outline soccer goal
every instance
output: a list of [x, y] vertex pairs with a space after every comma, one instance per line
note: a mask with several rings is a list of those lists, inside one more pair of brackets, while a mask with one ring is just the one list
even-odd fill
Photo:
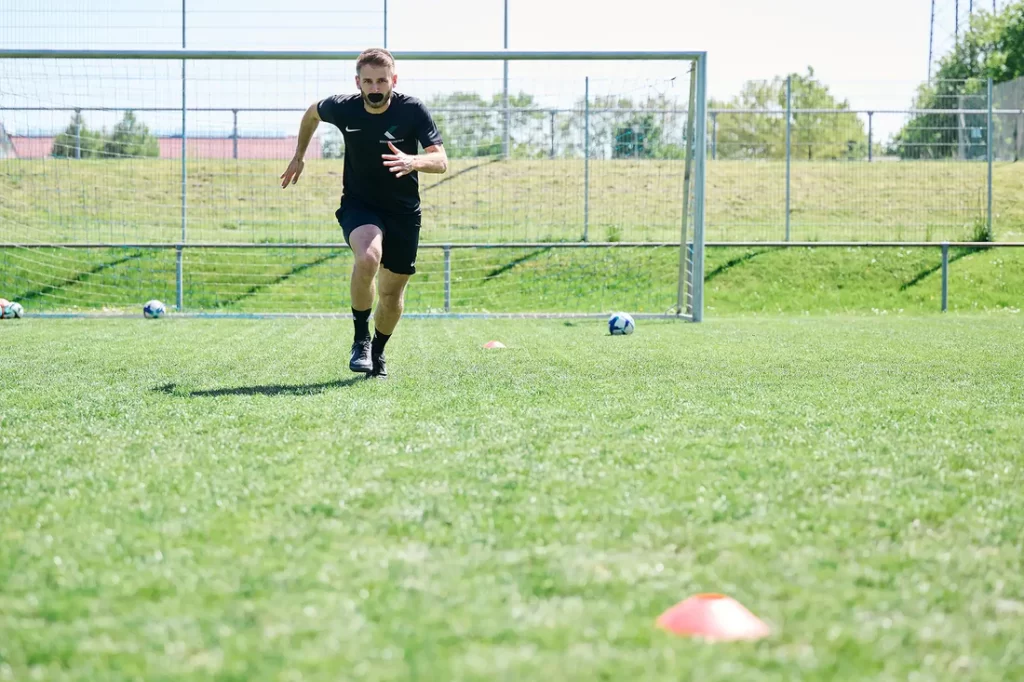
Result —
[[[185, 312], [231, 314], [349, 314], [348, 283], [352, 257], [334, 217], [341, 191], [344, 140], [332, 125], [320, 123], [299, 184], [282, 191], [279, 179], [294, 151], [299, 119], [308, 105], [332, 94], [354, 92], [354, 53], [279, 52], [0, 50], [0, 124], [6, 133], [0, 151], [0, 294], [38, 312], [130, 310], [153, 298]], [[417, 270], [407, 292], [406, 315], [598, 316], [614, 311], [701, 320], [703, 312], [706, 128], [706, 54], [701, 52], [395, 52], [399, 91], [423, 99], [441, 130], [451, 163], [447, 174], [419, 176], [423, 221]]]

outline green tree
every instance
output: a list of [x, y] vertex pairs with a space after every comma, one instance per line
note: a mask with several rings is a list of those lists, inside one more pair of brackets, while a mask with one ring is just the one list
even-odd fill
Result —
[[[684, 134], [685, 116], [679, 103], [660, 94], [637, 102], [624, 120], [616, 126], [612, 158], [658, 158], [665, 159], [685, 157]], [[672, 138], [677, 142], [668, 142]]]
[[[867, 155], [867, 135], [862, 121], [850, 109], [849, 101], [836, 99], [827, 86], [816, 79], [813, 68], [809, 67], [806, 74], [790, 74], [792, 94], [791, 152], [794, 158], [815, 159], [861, 158]], [[729, 101], [710, 101], [710, 108], [724, 111], [717, 113], [717, 157], [729, 159], [785, 159], [787, 77], [778, 76], [770, 81], [752, 81], [745, 83], [740, 93]]]
[[[597, 95], [591, 97], [589, 104], [589, 158], [605, 158], [612, 154], [615, 132], [625, 125], [630, 115], [628, 110], [633, 107], [633, 99], [614, 95]], [[571, 115], [562, 119], [558, 130], [563, 140], [560, 146], [568, 157], [580, 157], [584, 156], [587, 139], [585, 128], [587, 103], [583, 97], [576, 101]]]
[[[435, 95], [428, 102], [428, 106], [443, 137], [448, 155], [453, 158], [500, 156], [503, 148], [504, 124], [504, 94], [494, 94], [489, 102], [476, 92], [455, 92], [448, 94]], [[543, 127], [547, 116], [546, 111], [536, 108], [536, 101], [533, 95], [521, 92], [509, 95], [510, 121], [510, 156], [524, 158], [535, 158], [544, 155], [549, 138]]]
[[[590, 116], [589, 150], [591, 158], [682, 158], [684, 151], [682, 147], [683, 133], [681, 125], [685, 118], [682, 104], [660, 94], [641, 100], [615, 95], [599, 95], [592, 97], [589, 104]], [[586, 138], [584, 132], [586, 103], [582, 98], [576, 102], [572, 116], [562, 122], [560, 132], [565, 141], [561, 146], [569, 156], [582, 156]], [[669, 138], [678, 139], [678, 143], [668, 143]]]
[[[545, 121], [549, 118], [546, 110], [538, 109], [534, 95], [522, 92], [516, 94], [509, 93], [510, 123], [510, 156], [514, 158], [541, 158], [548, 154], [550, 139], [550, 131], [545, 128]], [[504, 127], [504, 101], [503, 94], [495, 94], [492, 98], [492, 107], [498, 111], [498, 143], [497, 152], [500, 154]]]
[[[102, 132], [88, 128], [85, 124], [81, 112], [75, 112], [67, 127], [55, 137], [51, 152], [52, 156], [58, 158], [80, 158], [85, 159], [100, 157], [104, 141]], [[76, 157], [76, 148], [78, 152]]]
[[335, 126], [325, 126], [322, 136], [322, 143], [321, 154], [324, 159], [339, 159], [344, 157], [344, 140], [340, 131]]
[[121, 121], [116, 124], [111, 134], [105, 141], [103, 145], [103, 154], [108, 157], [116, 158], [137, 157], [159, 157], [159, 145], [156, 137], [150, 133], [148, 127], [137, 119], [133, 111], [129, 110], [125, 112]]
[[[982, 12], [973, 16], [969, 28], [954, 49], [940, 60], [933, 82], [920, 85], [914, 101], [914, 108], [934, 111], [916, 116], [890, 141], [889, 150], [905, 159], [959, 157], [976, 158], [987, 155], [987, 116], [983, 114], [940, 113], [933, 110], [958, 109], [982, 109], [987, 107], [987, 78], [1000, 83], [1024, 76], [1024, 0], [1017, 0], [995, 14]], [[1012, 131], [997, 129], [1002, 122], [996, 119], [997, 135], [1013, 135]]]
[[452, 158], [479, 157], [500, 155], [502, 146], [498, 116], [500, 112], [480, 95], [472, 92], [455, 92], [448, 94], [439, 94], [432, 97], [427, 104], [444, 140], [448, 156]]

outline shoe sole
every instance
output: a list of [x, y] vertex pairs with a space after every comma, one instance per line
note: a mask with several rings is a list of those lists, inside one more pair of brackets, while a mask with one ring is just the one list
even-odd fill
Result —
[[352, 372], [359, 373], [368, 374], [372, 372], [372, 366], [365, 367], [354, 365], [350, 363], [349, 367]]

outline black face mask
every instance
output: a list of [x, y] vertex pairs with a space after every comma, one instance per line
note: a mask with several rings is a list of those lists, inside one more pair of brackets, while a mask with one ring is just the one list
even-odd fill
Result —
[[385, 95], [382, 93], [369, 93], [366, 97], [372, 104], [377, 105], [381, 104], [385, 100]]

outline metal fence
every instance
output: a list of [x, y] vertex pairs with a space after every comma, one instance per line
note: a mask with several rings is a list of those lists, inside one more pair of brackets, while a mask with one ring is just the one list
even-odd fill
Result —
[[[259, 115], [262, 133], [296, 128], [299, 109], [279, 106], [210, 106], [235, 96], [308, 104], [313, 98], [304, 92], [323, 70], [336, 83], [339, 59], [348, 67], [356, 53], [186, 53], [122, 53], [0, 54], [0, 88], [13, 94], [0, 109], [56, 133], [49, 156], [38, 160], [11, 158], [2, 163], [12, 191], [0, 198], [1, 246], [19, 259], [4, 266], [39, 280], [33, 291], [52, 291], [41, 273], [63, 272], [57, 280], [75, 282], [84, 264], [100, 261], [85, 270], [130, 272], [155, 287], [166, 287], [166, 250], [175, 253], [174, 299], [183, 307], [231, 304], [285, 280], [345, 262], [348, 254], [329, 215], [340, 191], [340, 149], [326, 155], [319, 170], [309, 169], [298, 187], [284, 194], [277, 178], [291, 154], [282, 148], [266, 159], [238, 159], [245, 113]], [[398, 55], [406, 61], [583, 61], [651, 59], [675, 62], [690, 98], [692, 130], [684, 140], [699, 149], [649, 164], [646, 158], [626, 157], [629, 166], [604, 166], [597, 155], [579, 151], [610, 143], [588, 114], [590, 96], [608, 88], [586, 78], [560, 133], [568, 152], [558, 159], [523, 153], [520, 146], [506, 154], [500, 122], [533, 124], [537, 116], [501, 106], [493, 112], [460, 114], [449, 122], [475, 135], [462, 144], [449, 142], [458, 132], [441, 120], [454, 161], [447, 176], [420, 177], [424, 219], [432, 227], [425, 251], [444, 246], [443, 260], [425, 254], [416, 267], [426, 275], [418, 281], [451, 280], [452, 249], [474, 249], [457, 260], [461, 308], [489, 306], [480, 298], [510, 258], [549, 262], [536, 287], [547, 302], [506, 296], [507, 306], [545, 306], [563, 313], [594, 311], [597, 299], [568, 294], [592, 285], [603, 257], [621, 261], [620, 273], [676, 272], [672, 289], [639, 287], [629, 295], [627, 310], [701, 318], [704, 163], [704, 98], [703, 53], [509, 53], [421, 53]], [[232, 158], [210, 158], [196, 153], [196, 144], [227, 130]], [[571, 264], [552, 252], [555, 242], [579, 247], [591, 254], [601, 247], [632, 256], [579, 255]], [[253, 65], [261, 61], [291, 63], [271, 81]], [[161, 145], [152, 131], [178, 125], [171, 145]], [[444, 310], [450, 309], [451, 289], [444, 285]], [[117, 284], [108, 284], [102, 296], [116, 296]], [[85, 91], [83, 96], [60, 86], [70, 83]], [[13, 125], [13, 149], [17, 152], [19, 126]], [[493, 117], [500, 123], [482, 125], [482, 116]]]
[[[1024, 97], [1020, 83], [999, 84], [960, 82], [932, 83], [933, 94], [917, 102], [928, 106], [899, 109], [853, 109], [840, 100], [827, 107], [797, 106], [820, 95], [821, 84], [793, 78], [770, 83], [754, 83], [749, 89], [769, 92], [768, 99], [722, 103], [708, 110], [708, 238], [715, 240], [966, 240], [990, 238], [1013, 241], [1024, 238], [1024, 212], [1017, 206], [1014, 167], [1024, 144]], [[493, 182], [529, 173], [534, 162], [570, 163], [568, 173], [580, 173], [581, 197], [608, 198], [632, 205], [621, 189], [623, 174], [648, 175], [654, 193], [673, 182], [669, 162], [685, 158], [687, 110], [661, 96], [628, 97], [587, 93], [586, 82], [576, 84], [573, 106], [516, 105], [515, 97], [469, 95], [460, 81], [437, 85], [426, 99], [443, 132], [449, 153], [458, 165], [475, 166], [503, 158], [507, 163], [486, 170]], [[251, 96], [240, 95], [237, 106], [185, 106], [189, 137], [187, 156], [193, 159], [288, 160], [294, 147], [293, 132], [303, 109], [296, 106], [252, 106]], [[131, 108], [158, 136], [158, 157], [181, 158], [181, 107], [149, 107], [141, 97], [137, 106], [118, 106], [115, 101], [86, 104], [64, 101], [46, 106], [0, 105], [0, 124], [6, 120], [11, 149], [34, 146], [36, 155], [49, 155], [55, 147], [55, 134], [76, 120], [96, 129], [115, 126], [123, 112]], [[677, 221], [658, 204], [637, 207], [647, 215], [582, 210], [578, 231], [599, 240], [662, 241], [671, 238]], [[577, 222], [555, 214], [501, 228], [501, 239], [557, 238], [556, 228]], [[340, 157], [344, 148], [338, 132], [324, 125], [309, 156]], [[83, 137], [75, 127], [63, 143], [65, 156], [81, 158]], [[474, 214], [474, 220], [498, 225], [516, 213], [511, 208]], [[530, 82], [515, 83], [523, 98], [534, 100]], [[458, 217], [434, 214], [431, 222], [455, 225]], [[460, 241], [458, 234], [445, 234], [443, 240]], [[579, 160], [590, 164], [587, 169], [570, 165]], [[246, 82], [226, 74], [215, 78]]]
[[[0, 200], [6, 242], [82, 245], [169, 244], [187, 223], [191, 251], [221, 243], [315, 245], [325, 253], [338, 248], [336, 230], [322, 210], [339, 190], [341, 139], [327, 126], [321, 127], [319, 170], [310, 170], [302, 184], [315, 183], [316, 202], [274, 189], [274, 182], [295, 147], [288, 135], [312, 95], [291, 93], [272, 96], [292, 106], [255, 106], [251, 93], [267, 77], [242, 60], [239, 68], [188, 69], [198, 83], [177, 106], [163, 106], [179, 73], [165, 61], [160, 69], [127, 73], [104, 61], [51, 61], [5, 80], [5, 91], [22, 95], [18, 102], [6, 97], [0, 110], [15, 151], [23, 139], [39, 139], [40, 164], [10, 159], [4, 167], [8, 178], [29, 177]], [[821, 101], [821, 85], [804, 77], [749, 85], [755, 96], [722, 103], [708, 111], [706, 233], [711, 243], [925, 243], [1021, 240], [1022, 213], [1014, 192], [1022, 118], [1020, 97], [1008, 86], [966, 82], [933, 83], [911, 109], [855, 109], [834, 98], [831, 106], [798, 106]], [[447, 270], [451, 263], [477, 271], [466, 279], [478, 287], [498, 265], [471, 248], [501, 246], [531, 259], [527, 246], [580, 241], [653, 249], [679, 243], [682, 184], [690, 139], [686, 132], [687, 108], [665, 96], [665, 83], [643, 92], [609, 89], [586, 77], [574, 89], [557, 88], [573, 106], [541, 106], [547, 84], [520, 81], [508, 99], [500, 89], [474, 95], [458, 80], [435, 84], [426, 98], [443, 131], [453, 166], [448, 178], [423, 177], [424, 219], [430, 227], [428, 247], [445, 251], [435, 264], [445, 310], [461, 279]], [[158, 140], [152, 161], [121, 149], [85, 154], [93, 146], [85, 130], [113, 129], [130, 109]], [[58, 91], [39, 85], [54, 70], [62, 81], [93, 84], [83, 93]], [[291, 86], [321, 76], [310, 61], [298, 72], [279, 73]], [[654, 256], [632, 256], [631, 271], [663, 267]], [[297, 270], [307, 266], [303, 257], [289, 256]], [[278, 82], [269, 81], [264, 91], [276, 94]], [[109, 200], [98, 203], [91, 192], [103, 192]], [[521, 106], [514, 97], [537, 100]]]

